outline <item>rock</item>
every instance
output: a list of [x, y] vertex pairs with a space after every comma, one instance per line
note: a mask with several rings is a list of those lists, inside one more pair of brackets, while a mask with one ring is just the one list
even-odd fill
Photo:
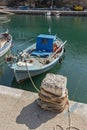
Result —
[[67, 78], [61, 75], [57, 75], [49, 73], [50, 74], [45, 75], [47, 76], [43, 79], [41, 86], [41, 89], [42, 87], [44, 91], [45, 89], [45, 91], [58, 96], [65, 96], [66, 89], [67, 79]]

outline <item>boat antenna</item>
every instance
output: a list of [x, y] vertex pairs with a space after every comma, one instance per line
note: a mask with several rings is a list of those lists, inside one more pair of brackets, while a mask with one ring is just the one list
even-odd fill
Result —
[[58, 37], [57, 34], [58, 33], [55, 34], [56, 38]]
[[8, 35], [9, 32], [8, 27], [5, 33], [7, 33]]
[[51, 36], [51, 28], [49, 27], [48, 31]]
[[53, 0], [51, 2], [51, 9], [53, 9]]

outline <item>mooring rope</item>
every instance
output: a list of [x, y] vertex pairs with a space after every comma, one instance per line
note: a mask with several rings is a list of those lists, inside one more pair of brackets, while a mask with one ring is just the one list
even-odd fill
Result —
[[[69, 99], [68, 100], [68, 104], [67, 102], [68, 108], [67, 112], [68, 110], [68, 123], [69, 123], [67, 128], [65, 129], [68, 130], [73, 130], [71, 129], [75, 130], [79, 130], [81, 129], [71, 126], [72, 121], [71, 118], [70, 108]], [[56, 126], [57, 127], [61, 129], [59, 130], [66, 130], [60, 125], [56, 125], [55, 130], [57, 130]]]
[[32, 79], [30, 72], [27, 65], [27, 61], [26, 63], [26, 67], [28, 72], [28, 76], [30, 80], [33, 85], [33, 86], [39, 94], [40, 91], [36, 86]]
[[68, 100], [68, 105], [67, 103], [68, 107], [68, 121], [69, 125], [68, 123], [69, 127], [68, 128], [65, 129], [67, 130], [69, 128], [69, 130], [70, 130], [71, 126], [71, 118], [70, 109], [69, 98]]
[[71, 130], [72, 129], [77, 130], [81, 130], [75, 127], [71, 126], [72, 121], [71, 118], [70, 108], [69, 99], [68, 100], [68, 117], [69, 127], [66, 128], [66, 130]]

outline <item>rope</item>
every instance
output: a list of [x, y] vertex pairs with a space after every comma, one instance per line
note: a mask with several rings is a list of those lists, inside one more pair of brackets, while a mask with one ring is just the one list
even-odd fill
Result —
[[27, 64], [27, 61], [26, 63], [26, 67], [28, 72], [28, 76], [30, 80], [33, 85], [33, 86], [39, 94], [40, 91], [36, 86], [31, 77]]
[[71, 126], [71, 119], [70, 110], [69, 99], [68, 102], [68, 121], [69, 125], [68, 123], [69, 127], [67, 128], [66, 129], [70, 128], [68, 129], [70, 130]]
[[[63, 127], [59, 126], [61, 125], [57, 125], [55, 126], [61, 129], [59, 130], [64, 130]], [[54, 129], [56, 130], [56, 128]]]
[[[68, 124], [69, 122], [68, 126], [70, 126], [65, 129], [68, 130], [73, 130], [71, 129], [75, 130], [79, 130], [81, 129], [71, 126], [71, 117], [70, 110], [69, 99], [68, 101]], [[56, 125], [55, 130], [58, 130], [56, 129], [57, 127], [60, 128], [60, 130], [64, 130], [64, 128], [60, 125]]]
[[[79, 85], [77, 85], [77, 88], [75, 85], [75, 92], [73, 94], [72, 99], [74, 102], [74, 99], [76, 95], [77, 91], [79, 87]], [[80, 81], [79, 82], [80, 84]]]
[[71, 126], [71, 117], [70, 110], [69, 99], [68, 101], [68, 117], [69, 127], [66, 128], [66, 130], [71, 130], [72, 129], [77, 130], [81, 130], [75, 127]]

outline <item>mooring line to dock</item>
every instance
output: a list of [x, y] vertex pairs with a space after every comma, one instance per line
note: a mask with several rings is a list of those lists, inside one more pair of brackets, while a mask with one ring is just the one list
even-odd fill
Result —
[[33, 86], [39, 94], [40, 91], [36, 86], [32, 79], [30, 72], [27, 65], [27, 61], [26, 63], [26, 67], [28, 72], [28, 76], [30, 80], [33, 85]]
[[[66, 130], [73, 130], [71, 129], [75, 130], [79, 130], [81, 129], [71, 126], [71, 124], [72, 123], [70, 110], [69, 98], [67, 103], [68, 107], [68, 110], [67, 108], [68, 114], [68, 128], [67, 126]], [[61, 129], [59, 130], [65, 130], [65, 128], [64, 128], [60, 125], [56, 125], [55, 129], [53, 130], [57, 130], [56, 126], [57, 127]]]
[[[76, 88], [75, 86], [75, 91], [72, 96], [72, 100], [74, 101], [75, 96], [79, 87], [79, 84]], [[80, 80], [79, 79], [79, 81], [80, 81]]]
[[66, 128], [66, 130], [72, 130], [70, 129], [79, 130], [81, 129], [71, 126], [72, 120], [70, 111], [70, 107], [69, 98], [68, 101], [68, 121], [69, 125], [68, 123], [69, 127]]

